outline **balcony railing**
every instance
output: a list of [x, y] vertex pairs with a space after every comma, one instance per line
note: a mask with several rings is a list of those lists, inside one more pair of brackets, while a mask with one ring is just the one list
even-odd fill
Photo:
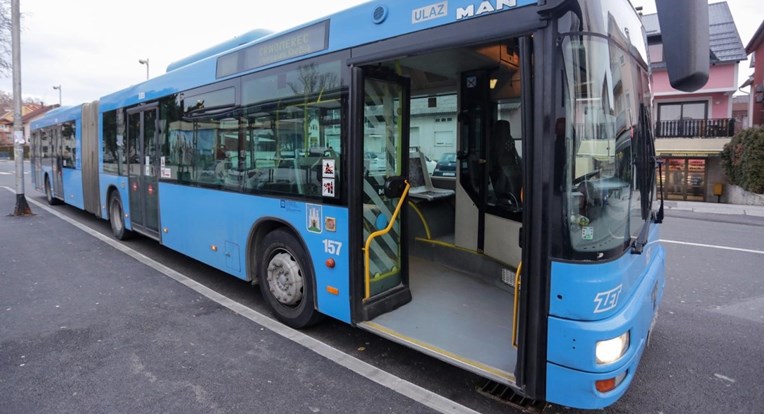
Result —
[[689, 119], [657, 122], [655, 134], [656, 138], [721, 138], [734, 136], [735, 132], [735, 119], [730, 118], [724, 119]]

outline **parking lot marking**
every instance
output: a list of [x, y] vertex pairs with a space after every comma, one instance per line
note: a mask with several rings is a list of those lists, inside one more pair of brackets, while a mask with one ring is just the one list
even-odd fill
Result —
[[703, 244], [687, 242], [670, 240], [661, 239], [660, 242], [674, 244], [702, 247], [713, 248], [717, 249], [737, 251], [751, 253], [760, 254], [764, 254], [765, 252], [756, 250], [747, 249], [731, 247], [715, 245]]
[[[60, 212], [33, 199], [28, 198], [29, 202], [80, 229], [92, 236], [167, 276], [213, 301], [231, 310], [285, 338], [297, 343], [318, 354], [370, 380], [442, 413], [478, 413], [471, 409], [360, 360], [292, 328], [288, 327], [253, 309], [245, 306], [197, 282], [177, 271], [154, 260], [110, 237], [102, 234], [82, 223], [67, 216]], [[15, 194], [14, 189], [4, 186], [6, 190]]]

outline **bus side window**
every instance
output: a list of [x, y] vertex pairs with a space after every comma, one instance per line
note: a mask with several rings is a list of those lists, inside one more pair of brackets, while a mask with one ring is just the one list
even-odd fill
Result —
[[248, 137], [243, 151], [256, 161], [247, 163], [243, 189], [248, 192], [257, 192], [298, 195], [306, 197], [334, 197], [338, 176], [333, 180], [327, 179], [330, 190], [322, 191], [325, 178], [316, 173], [327, 153], [337, 155], [336, 167], [340, 165], [339, 158], [341, 143], [340, 129], [341, 121], [341, 61], [334, 60], [324, 63], [300, 64], [274, 74], [257, 74], [243, 78], [242, 84], [242, 105], [247, 116]]

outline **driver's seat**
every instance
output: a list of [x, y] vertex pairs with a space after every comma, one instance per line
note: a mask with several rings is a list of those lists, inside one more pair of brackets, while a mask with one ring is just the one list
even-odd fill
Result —
[[522, 185], [522, 170], [521, 159], [516, 149], [514, 140], [511, 135], [509, 122], [505, 120], [500, 120], [496, 122], [494, 130], [494, 150], [495, 164], [491, 173], [492, 184], [498, 197], [501, 198], [520, 200], [521, 189]]

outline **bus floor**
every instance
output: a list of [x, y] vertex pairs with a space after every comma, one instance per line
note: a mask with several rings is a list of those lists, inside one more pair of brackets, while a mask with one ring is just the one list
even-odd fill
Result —
[[490, 284], [483, 280], [443, 265], [410, 255], [409, 269], [412, 302], [360, 325], [392, 340], [418, 349], [435, 357], [501, 383], [515, 385], [514, 373], [517, 351], [512, 345], [513, 293]]

